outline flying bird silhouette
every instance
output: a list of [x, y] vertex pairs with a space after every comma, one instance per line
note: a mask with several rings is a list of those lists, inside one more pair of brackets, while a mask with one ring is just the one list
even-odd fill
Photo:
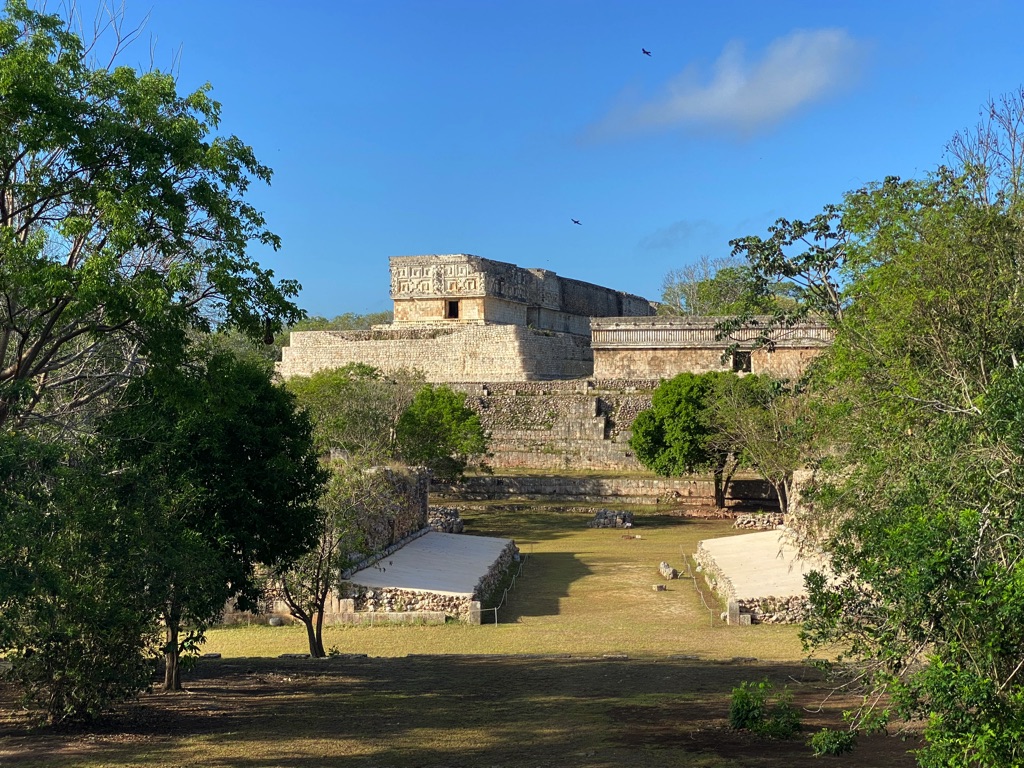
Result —
[[651, 52], [644, 48], [642, 48], [642, 53], [645, 55], [650, 56], [652, 55]]
[[581, 225], [581, 223], [580, 221], [575, 219], [571, 219], [572, 223], [576, 224], [577, 225]]

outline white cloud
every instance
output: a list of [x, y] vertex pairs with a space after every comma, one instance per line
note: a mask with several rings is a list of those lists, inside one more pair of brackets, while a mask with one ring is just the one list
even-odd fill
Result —
[[696, 68], [691, 66], [671, 80], [656, 98], [638, 103], [622, 103], [591, 128], [590, 134], [595, 137], [680, 128], [699, 129], [726, 129], [748, 135], [775, 124], [805, 105], [822, 99], [849, 85], [859, 74], [864, 46], [839, 28], [794, 32], [771, 43], [760, 61], [746, 63], [742, 42], [734, 41], [726, 45], [714, 66], [711, 80], [704, 82]]

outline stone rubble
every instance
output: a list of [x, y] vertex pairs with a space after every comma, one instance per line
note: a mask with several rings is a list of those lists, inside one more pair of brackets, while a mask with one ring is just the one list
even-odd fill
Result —
[[449, 507], [431, 506], [428, 511], [428, 526], [435, 531], [445, 533], [456, 534], [460, 534], [464, 532], [464, 521], [461, 519], [459, 509], [455, 507]]
[[659, 565], [659, 571], [664, 578], [668, 580], [678, 579], [678, 571], [663, 560]]
[[632, 528], [634, 518], [632, 512], [616, 510], [602, 509], [598, 509], [595, 513], [594, 519], [588, 522], [588, 527], [599, 528]]
[[734, 528], [755, 530], [772, 530], [785, 525], [785, 516], [780, 512], [764, 512], [760, 513], [746, 513], [737, 515], [733, 525]]

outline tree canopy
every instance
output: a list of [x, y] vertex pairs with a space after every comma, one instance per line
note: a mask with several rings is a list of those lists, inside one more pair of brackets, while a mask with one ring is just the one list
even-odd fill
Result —
[[125, 503], [145, 506], [149, 523], [149, 592], [157, 601], [168, 632], [166, 688], [179, 688], [177, 660], [184, 644], [176, 632], [186, 622], [200, 632], [219, 615], [229, 597], [244, 607], [253, 607], [259, 594], [258, 566], [274, 567], [296, 559], [313, 545], [318, 532], [317, 506], [326, 477], [313, 446], [311, 424], [305, 414], [298, 412], [292, 394], [270, 383], [263, 368], [227, 355], [216, 355], [198, 365], [172, 370], [155, 368], [129, 386], [126, 404], [103, 423], [101, 432], [118, 473]]
[[292, 281], [274, 282], [272, 272], [261, 267], [245, 253], [250, 241], [279, 245], [260, 213], [243, 199], [252, 180], [269, 181], [271, 172], [238, 137], [215, 135], [222, 106], [210, 97], [209, 85], [183, 97], [170, 74], [90, 66], [86, 44], [57, 17], [29, 9], [23, 0], [8, 0], [0, 20], [0, 283], [0, 427], [19, 426], [31, 420], [61, 421], [122, 387], [149, 360], [181, 355], [187, 329], [229, 324], [258, 337], [302, 316], [291, 300], [299, 287]]

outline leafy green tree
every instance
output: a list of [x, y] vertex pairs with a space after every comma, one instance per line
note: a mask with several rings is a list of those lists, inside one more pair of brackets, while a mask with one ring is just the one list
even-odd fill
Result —
[[449, 387], [426, 385], [416, 394], [412, 402], [399, 419], [396, 432], [399, 455], [409, 464], [427, 466], [437, 478], [449, 481], [457, 479], [465, 470], [469, 457], [486, 452], [487, 438], [478, 415], [466, 405], [466, 394], [452, 391]]
[[17, 434], [0, 436], [0, 596], [0, 652], [11, 666], [6, 675], [22, 687], [27, 705], [40, 708], [51, 723], [90, 720], [149, 686], [156, 652], [156, 616], [146, 596], [145, 560], [140, 533], [146, 526], [137, 509], [123, 507], [113, 499], [111, 482], [88, 454], [80, 452], [72, 461], [60, 448]]
[[423, 384], [422, 374], [409, 371], [402, 371], [386, 374], [367, 364], [353, 363], [340, 368], [320, 371], [308, 377], [292, 377], [286, 385], [313, 420], [316, 445], [322, 454], [337, 449], [358, 457], [362, 463], [380, 462], [394, 457], [396, 453], [396, 431], [399, 420]]
[[639, 413], [634, 421], [630, 443], [639, 461], [648, 468], [663, 476], [675, 476], [710, 471], [713, 480], [715, 505], [724, 509], [729, 486], [736, 471], [745, 460], [743, 446], [735, 433], [723, 430], [718, 416], [724, 400], [752, 403], [771, 388], [759, 375], [740, 377], [733, 373], [715, 372], [696, 374], [685, 372], [661, 383], [652, 396], [652, 407]]
[[714, 259], [704, 256], [697, 262], [686, 267], [670, 271], [663, 280], [662, 299], [657, 309], [660, 315], [683, 315], [716, 316], [767, 314], [794, 306], [797, 292], [795, 284], [785, 281], [776, 282], [767, 287], [762, 287], [749, 266], [736, 258]]
[[891, 701], [888, 711], [861, 710], [857, 724], [870, 726], [891, 716], [926, 719], [926, 745], [917, 755], [922, 767], [1024, 764], [1024, 685], [1019, 649], [1024, 645], [1024, 432], [1021, 428], [1024, 379], [1018, 364], [1024, 345], [1024, 275], [1024, 228], [1011, 195], [980, 196], [975, 178], [942, 171], [922, 182], [891, 179], [847, 196], [842, 224], [850, 232], [850, 259], [860, 265], [845, 292], [851, 298], [838, 325], [835, 345], [825, 357], [817, 397], [838, 404], [836, 436], [825, 456], [813, 501], [820, 543], [830, 557], [835, 577], [808, 580], [814, 611], [805, 629], [809, 644], [843, 647], [861, 679], [870, 681], [874, 695], [867, 701]]
[[278, 568], [271, 575], [270, 592], [286, 604], [292, 616], [305, 625], [310, 657], [321, 658], [326, 655], [323, 643], [323, 623], [327, 599], [332, 590], [337, 590], [341, 582], [340, 574], [369, 554], [367, 542], [367, 526], [380, 515], [393, 514], [394, 507], [405, 500], [396, 501], [394, 485], [387, 474], [355, 461], [330, 461], [331, 478], [320, 502], [319, 538], [315, 546], [294, 562]]
[[29, 9], [23, 0], [8, 0], [0, 18], [0, 275], [0, 428], [19, 428], [30, 421], [62, 423], [117, 392], [150, 361], [181, 357], [189, 328], [207, 329], [213, 324], [237, 327], [252, 337], [261, 337], [302, 316], [291, 300], [299, 287], [292, 281], [276, 282], [245, 253], [252, 240], [278, 247], [278, 238], [267, 229], [262, 215], [243, 199], [251, 180], [269, 181], [271, 173], [236, 136], [215, 136], [221, 106], [209, 96], [209, 85], [181, 97], [170, 74], [91, 66], [87, 46], [57, 17]]
[[253, 608], [260, 594], [259, 567], [273, 568], [292, 561], [314, 545], [318, 531], [317, 504], [327, 477], [314, 452], [310, 420], [297, 410], [292, 394], [271, 383], [264, 368], [228, 355], [218, 355], [184, 369], [155, 368], [132, 383], [127, 392], [127, 403], [102, 424], [102, 433], [118, 469], [120, 495], [124, 504], [144, 507], [147, 521], [147, 591], [157, 605], [167, 633], [165, 648], [165, 689], [180, 689], [180, 655], [201, 639], [205, 627], [220, 615], [226, 601], [233, 597], [242, 608]]

